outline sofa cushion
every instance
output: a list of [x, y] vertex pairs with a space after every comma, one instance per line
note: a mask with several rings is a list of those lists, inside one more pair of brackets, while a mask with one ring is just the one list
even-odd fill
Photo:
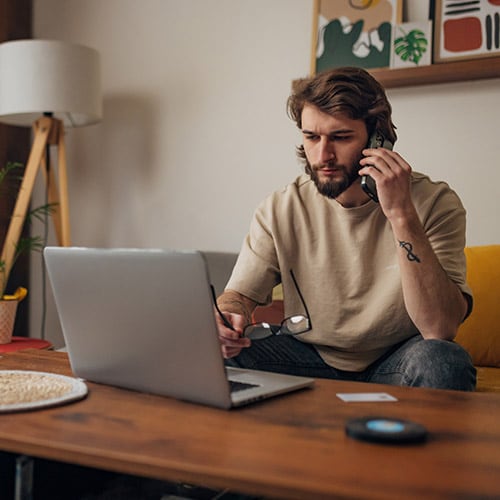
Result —
[[490, 367], [485, 367], [477, 366], [477, 371], [476, 392], [496, 392], [500, 393], [500, 368]]
[[284, 318], [284, 309], [283, 300], [278, 299], [274, 299], [270, 305], [266, 306], [258, 306], [255, 310], [253, 316], [253, 321], [258, 322], [264, 322], [272, 324], [281, 324]]
[[500, 367], [500, 261], [500, 245], [486, 245], [488, 246], [467, 247], [465, 251], [467, 262], [467, 280], [473, 292], [474, 302], [472, 313], [460, 327], [456, 340], [460, 344], [470, 353], [476, 366]]

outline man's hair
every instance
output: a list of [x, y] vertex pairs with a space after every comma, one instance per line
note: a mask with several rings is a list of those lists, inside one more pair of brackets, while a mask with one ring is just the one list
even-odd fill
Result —
[[[394, 143], [397, 138], [395, 127], [391, 119], [392, 109], [383, 87], [366, 71], [360, 68], [352, 67], [341, 67], [322, 72], [315, 76], [294, 81], [292, 92], [287, 103], [288, 114], [295, 122], [300, 130], [302, 127], [302, 112], [305, 105], [313, 105], [323, 112], [333, 116], [341, 112], [353, 120], [361, 119], [365, 121], [369, 137], [377, 129], [389, 140]], [[303, 146], [298, 146], [297, 151], [299, 157], [306, 160]]]

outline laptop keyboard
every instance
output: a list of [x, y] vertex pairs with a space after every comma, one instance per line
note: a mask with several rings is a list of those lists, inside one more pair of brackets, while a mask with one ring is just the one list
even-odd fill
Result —
[[230, 386], [230, 391], [232, 392], [236, 392], [247, 389], [260, 386], [256, 384], [246, 383], [245, 383], [232, 380], [229, 380]]

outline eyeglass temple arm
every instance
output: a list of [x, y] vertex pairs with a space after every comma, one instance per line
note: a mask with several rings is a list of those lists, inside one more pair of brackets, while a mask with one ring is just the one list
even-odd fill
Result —
[[300, 298], [305, 311], [311, 327], [312, 324], [309, 312], [304, 298], [299, 287], [296, 279], [292, 269], [289, 270], [290, 274], [294, 283], [295, 287]]
[[235, 331], [234, 327], [232, 325], [222, 312], [218, 306], [217, 301], [215, 289], [213, 285], [209, 285], [212, 293], [213, 302], [216, 309], [225, 326], [230, 329], [234, 331]]

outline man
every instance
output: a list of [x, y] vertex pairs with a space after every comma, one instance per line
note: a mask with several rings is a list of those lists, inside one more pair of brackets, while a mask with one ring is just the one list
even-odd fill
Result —
[[[463, 390], [474, 390], [475, 371], [468, 354], [453, 341], [459, 325], [469, 315], [472, 304], [471, 292], [465, 281], [465, 211], [457, 195], [444, 182], [433, 182], [426, 176], [412, 171], [410, 165], [396, 152], [381, 148], [367, 148], [369, 137], [377, 131], [393, 144], [397, 138], [391, 118], [392, 109], [380, 84], [364, 70], [357, 68], [338, 68], [298, 81], [288, 101], [289, 114], [302, 132], [303, 143], [298, 149], [298, 156], [304, 161], [306, 172], [282, 190], [269, 196], [257, 209], [226, 290], [219, 298], [218, 326], [223, 355], [231, 365], [310, 376], [391, 384]], [[278, 334], [252, 340], [246, 336], [255, 306], [270, 303], [273, 286], [283, 284], [285, 317], [299, 318], [300, 329], [284, 328]], [[364, 174], [375, 180], [379, 202], [372, 201], [359, 182]]]

